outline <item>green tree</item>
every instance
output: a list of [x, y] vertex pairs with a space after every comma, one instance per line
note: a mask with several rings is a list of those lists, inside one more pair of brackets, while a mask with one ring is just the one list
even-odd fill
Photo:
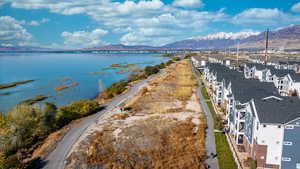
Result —
[[54, 130], [56, 129], [56, 119], [57, 107], [52, 103], [48, 103], [47, 101], [43, 107], [42, 114], [43, 112], [41, 119], [41, 126], [45, 132], [47, 134], [48, 134]]
[[37, 136], [41, 133], [41, 129], [39, 126], [39, 121], [41, 118], [41, 114], [42, 114], [40, 109], [33, 106], [28, 105], [24, 104], [22, 104], [15, 107], [8, 113], [8, 117], [10, 120], [11, 125], [10, 126], [15, 137], [12, 142], [11, 144], [16, 146], [17, 148], [20, 147], [31, 145], [35, 140], [36, 142]]

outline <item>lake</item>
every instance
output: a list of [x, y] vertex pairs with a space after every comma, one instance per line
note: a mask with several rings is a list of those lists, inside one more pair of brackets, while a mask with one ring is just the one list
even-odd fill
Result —
[[[81, 54], [59, 53], [0, 53], [0, 84], [8, 83], [26, 80], [35, 80], [32, 82], [5, 89], [0, 89], [0, 112], [7, 113], [12, 107], [25, 100], [33, 98], [38, 95], [44, 95], [50, 97], [43, 101], [46, 102], [51, 102], [59, 106], [78, 100], [95, 98], [98, 94], [102, 87], [101, 86], [107, 87], [113, 83], [127, 78], [127, 76], [134, 72], [117, 73], [121, 70], [126, 68], [118, 68], [112, 69], [111, 64], [139, 64], [130, 68], [143, 68], [149, 65], [155, 65], [168, 60], [170, 58], [163, 57], [159, 57], [160, 54], [103, 54], [87, 53]], [[55, 90], [57, 87], [71, 84], [76, 84], [68, 88], [61, 90]]]

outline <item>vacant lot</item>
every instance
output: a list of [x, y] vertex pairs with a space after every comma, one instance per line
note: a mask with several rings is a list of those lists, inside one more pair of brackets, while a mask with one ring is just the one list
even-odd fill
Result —
[[96, 124], [97, 128], [87, 139], [83, 140], [76, 150], [69, 156], [66, 168], [96, 168], [100, 167], [107, 168], [129, 169], [154, 168], [166, 169], [171, 168], [204, 168], [205, 152], [205, 132], [206, 124], [199, 104], [195, 95], [196, 83], [192, 75], [190, 62], [187, 60], [183, 60], [168, 68], [165, 75], [152, 81], [148, 86], [142, 89], [132, 98], [124, 103], [124, 111], [116, 110], [110, 117], [100, 121]]

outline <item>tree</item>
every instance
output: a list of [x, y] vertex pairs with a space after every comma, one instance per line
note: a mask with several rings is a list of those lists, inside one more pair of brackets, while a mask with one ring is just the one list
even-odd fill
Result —
[[41, 121], [41, 126], [43, 129], [45, 133], [45, 134], [49, 134], [51, 132], [55, 129], [56, 129], [56, 122], [57, 106], [52, 103], [50, 103], [46, 102], [43, 107]]
[[41, 114], [42, 114], [40, 109], [26, 104], [22, 104], [13, 108], [8, 114], [8, 118], [10, 119], [11, 123], [10, 127], [11, 127], [13, 134], [16, 138], [12, 139], [12, 144], [16, 146], [16, 148], [31, 145], [36, 139], [38, 135], [42, 132], [40, 127], [39, 126], [39, 121], [41, 118]]

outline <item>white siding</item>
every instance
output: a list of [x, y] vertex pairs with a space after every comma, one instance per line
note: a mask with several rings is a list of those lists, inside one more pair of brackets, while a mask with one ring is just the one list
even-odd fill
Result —
[[254, 139], [255, 137], [257, 139], [257, 143], [261, 145], [267, 145], [267, 153], [266, 162], [267, 164], [271, 164], [280, 165], [281, 163], [282, 145], [283, 139], [284, 127], [279, 128], [278, 125], [265, 125], [265, 128], [263, 124], [259, 124], [258, 131], [255, 123], [254, 135]]

